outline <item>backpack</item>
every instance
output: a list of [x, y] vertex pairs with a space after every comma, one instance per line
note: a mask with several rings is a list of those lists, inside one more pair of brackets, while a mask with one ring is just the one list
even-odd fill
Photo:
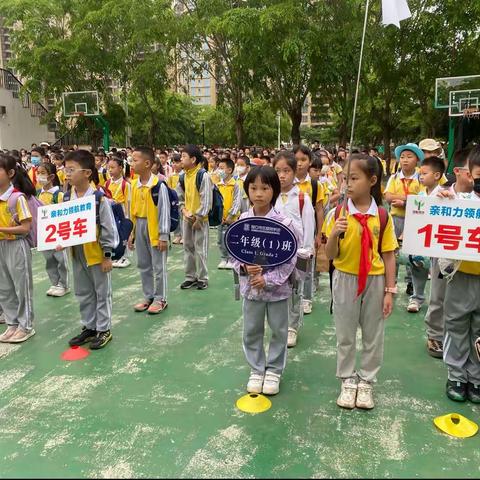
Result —
[[[380, 227], [378, 245], [378, 252], [381, 257], [381, 248], [383, 240], [384, 233], [388, 222], [388, 213], [386, 209], [382, 206], [378, 206], [378, 212], [380, 223]], [[333, 273], [335, 269], [333, 264], [333, 260], [330, 260], [329, 265], [329, 273], [330, 287], [331, 295], [333, 290]], [[334, 218], [336, 221], [339, 217], [343, 207], [343, 203], [338, 205], [335, 209]], [[333, 309], [333, 295], [330, 306], [330, 312], [332, 315]]]
[[158, 205], [160, 188], [163, 183], [166, 187], [168, 192], [168, 196], [170, 208], [170, 232], [174, 232], [178, 227], [180, 221], [179, 210], [179, 200], [177, 192], [169, 187], [164, 181], [160, 181], [151, 188], [151, 194], [153, 202], [157, 207]]
[[[56, 190], [52, 195], [52, 204], [58, 204], [58, 201], [60, 190]], [[37, 190], [37, 196], [39, 196], [41, 192], [41, 190]]]
[[14, 189], [7, 202], [8, 209], [14, 220], [19, 226], [21, 222], [19, 222], [16, 208], [18, 200], [21, 196], [25, 196], [32, 217], [31, 228], [29, 233], [25, 237], [28, 243], [31, 248], [36, 248], [37, 244], [37, 213], [39, 208], [44, 204], [33, 195], [28, 197], [18, 190]]
[[[217, 186], [213, 184], [213, 194], [212, 207], [208, 215], [209, 226], [217, 226], [221, 224], [223, 220], [223, 198]], [[196, 180], [196, 186], [198, 191], [200, 191], [203, 175], [207, 173], [205, 169], [201, 168], [197, 173]], [[185, 175], [184, 173], [179, 176], [179, 182], [184, 192], [185, 192]]]
[[312, 204], [315, 210], [315, 208], [317, 203], [318, 189], [318, 181], [311, 179], [312, 193]]
[[[98, 190], [94, 191], [96, 211], [96, 222], [99, 227], [101, 227], [100, 222], [100, 203], [103, 197], [107, 198], [111, 205], [117, 231], [119, 238], [119, 242], [117, 246], [112, 249], [112, 259], [113, 261], [121, 259], [124, 256], [128, 240], [133, 230], [133, 222], [125, 217], [125, 214], [122, 205], [109, 199], [105, 194]], [[71, 200], [71, 190], [65, 193], [64, 198], [64, 202]]]

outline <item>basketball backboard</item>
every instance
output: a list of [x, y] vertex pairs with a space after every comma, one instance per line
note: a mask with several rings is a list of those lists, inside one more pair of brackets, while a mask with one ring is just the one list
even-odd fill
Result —
[[[440, 109], [450, 109], [452, 105], [451, 101], [453, 100], [460, 104], [460, 98], [464, 97], [468, 98], [469, 96], [468, 92], [472, 92], [471, 97], [475, 98], [476, 96], [475, 92], [480, 90], [480, 75], [471, 75], [467, 76], [436, 78], [435, 93], [435, 108]], [[451, 96], [451, 92], [460, 92], [457, 97], [456, 95]], [[455, 114], [455, 105], [453, 105], [453, 111]]]
[[66, 117], [91, 116], [95, 116], [100, 114], [99, 103], [99, 96], [97, 91], [83, 91], [79, 92], [63, 92], [63, 115]]
[[466, 90], [450, 91], [450, 100], [449, 115], [450, 117], [474, 115], [480, 114], [480, 89], [474, 90]]

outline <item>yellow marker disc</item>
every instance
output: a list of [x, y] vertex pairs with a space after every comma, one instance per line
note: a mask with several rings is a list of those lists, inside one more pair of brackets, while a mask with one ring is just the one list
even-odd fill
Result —
[[434, 419], [434, 424], [443, 432], [455, 437], [460, 438], [466, 438], [474, 436], [478, 430], [478, 425], [461, 415], [456, 413], [452, 413], [442, 416], [440, 416]]
[[236, 405], [238, 409], [244, 412], [249, 413], [262, 413], [270, 409], [272, 405], [271, 401], [263, 395], [257, 394], [248, 394], [237, 400]]

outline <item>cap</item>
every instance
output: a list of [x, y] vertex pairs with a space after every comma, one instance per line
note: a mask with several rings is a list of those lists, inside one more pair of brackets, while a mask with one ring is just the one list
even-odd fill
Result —
[[422, 150], [431, 152], [436, 150], [442, 148], [441, 144], [435, 140], [434, 139], [426, 138], [428, 139], [423, 139], [419, 144], [419, 148]]

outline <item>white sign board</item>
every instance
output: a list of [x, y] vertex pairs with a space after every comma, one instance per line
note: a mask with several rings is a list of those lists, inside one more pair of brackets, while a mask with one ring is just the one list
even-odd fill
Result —
[[96, 212], [95, 197], [92, 195], [62, 203], [43, 206], [38, 208], [37, 226], [37, 251], [54, 250], [57, 246], [68, 247], [88, 243], [96, 240]]
[[458, 199], [452, 200], [426, 196], [408, 196], [407, 200], [405, 224], [402, 249], [405, 254], [418, 255], [430, 257], [474, 261], [480, 261], [480, 201]]

